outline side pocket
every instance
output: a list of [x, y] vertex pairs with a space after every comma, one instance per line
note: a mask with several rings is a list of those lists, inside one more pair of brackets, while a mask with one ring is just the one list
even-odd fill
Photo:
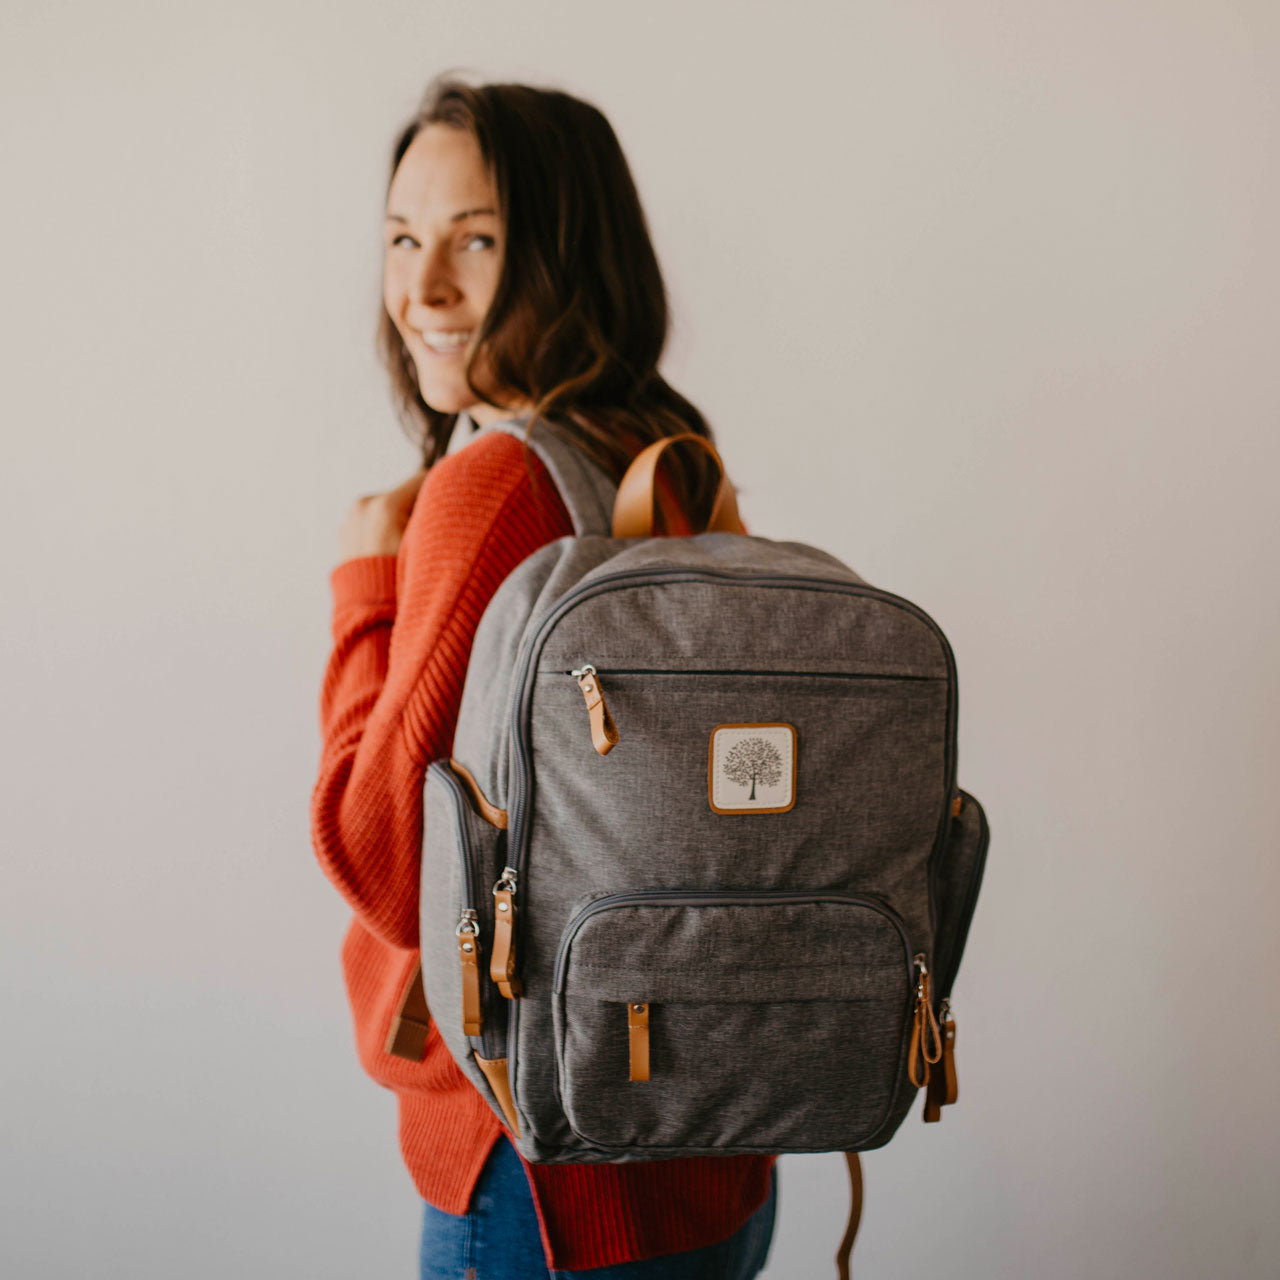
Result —
[[937, 913], [933, 968], [936, 979], [933, 996], [936, 1003], [949, 997], [960, 963], [982, 879], [989, 839], [989, 829], [985, 813], [980, 803], [967, 792], [960, 791], [961, 809], [952, 820], [943, 857], [938, 868], [935, 886]]
[[477, 1058], [491, 1061], [506, 1057], [507, 1008], [488, 974], [489, 950], [492, 942], [494, 906], [490, 890], [505, 853], [506, 831], [479, 815], [462, 780], [446, 759], [431, 762], [424, 781], [422, 858], [419, 909], [423, 988], [440, 1036], [456, 1062], [499, 1115], [504, 1113]]

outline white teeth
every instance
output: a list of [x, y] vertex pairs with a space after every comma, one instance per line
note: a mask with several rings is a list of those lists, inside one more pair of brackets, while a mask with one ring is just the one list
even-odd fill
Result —
[[422, 331], [421, 335], [425, 343], [433, 349], [445, 351], [458, 349], [466, 345], [471, 336], [471, 331]]

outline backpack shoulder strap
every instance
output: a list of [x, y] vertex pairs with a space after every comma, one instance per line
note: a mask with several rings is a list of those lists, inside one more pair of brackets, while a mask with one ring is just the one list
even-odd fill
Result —
[[[528, 443], [548, 470], [570, 515], [576, 536], [593, 535], [611, 536], [612, 515], [617, 486], [601, 467], [581, 449], [539, 420], [528, 435]], [[529, 422], [528, 415], [494, 422], [481, 430], [502, 431], [524, 440]]]

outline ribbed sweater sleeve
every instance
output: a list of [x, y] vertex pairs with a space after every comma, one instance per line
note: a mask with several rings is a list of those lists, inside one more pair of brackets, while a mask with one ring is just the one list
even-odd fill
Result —
[[[331, 571], [333, 648], [323, 676], [320, 701], [321, 759], [311, 801], [312, 840], [319, 863], [371, 935], [392, 946], [412, 950], [418, 944], [418, 886], [422, 828], [422, 779], [429, 762], [450, 753], [472, 641], [482, 612], [501, 582], [520, 561], [549, 541], [572, 531], [571, 520], [542, 463], [513, 436], [494, 431], [434, 464], [421, 485], [397, 556], [369, 556], [346, 560]], [[535, 497], [528, 470], [539, 478]]]

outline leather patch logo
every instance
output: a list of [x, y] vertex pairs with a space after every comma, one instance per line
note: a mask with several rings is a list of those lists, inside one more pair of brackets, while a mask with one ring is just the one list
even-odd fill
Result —
[[710, 807], [717, 813], [775, 813], [788, 811], [795, 803], [797, 740], [795, 726], [785, 723], [720, 724], [712, 731], [709, 745], [708, 790]]

